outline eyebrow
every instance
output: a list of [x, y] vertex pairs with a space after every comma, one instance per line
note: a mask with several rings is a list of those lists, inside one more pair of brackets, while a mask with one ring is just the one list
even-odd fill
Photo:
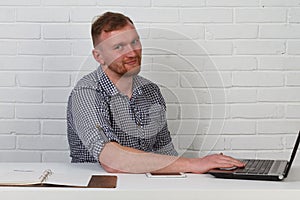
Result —
[[115, 47], [119, 45], [124, 46], [126, 44], [123, 42], [118, 42], [120, 43], [113, 44], [112, 47]]

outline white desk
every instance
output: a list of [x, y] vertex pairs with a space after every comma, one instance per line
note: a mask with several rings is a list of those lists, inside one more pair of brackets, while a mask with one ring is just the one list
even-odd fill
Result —
[[[130, 199], [145, 200], [149, 199], [154, 200], [160, 199], [169, 200], [202, 199], [209, 200], [213, 199], [224, 200], [233, 200], [237, 199], [241, 200], [265, 199], [263, 200], [271, 199], [273, 200], [290, 198], [299, 199], [300, 195], [300, 166], [293, 166], [291, 170], [288, 178], [281, 182], [258, 181], [218, 179], [206, 174], [199, 175], [193, 174], [188, 174], [187, 178], [148, 178], [143, 174], [118, 174], [117, 188], [113, 189], [95, 188], [71, 188], [23, 187], [0, 187], [0, 195], [1, 199], [44, 200], [62, 199], [66, 200], [70, 199], [74, 200], [117, 199]], [[66, 178], [74, 173], [79, 173], [83, 176], [89, 176], [93, 174], [108, 174], [97, 164], [80, 164], [58, 163], [0, 163], [0, 170], [21, 168], [40, 169], [50, 168], [54, 171], [59, 170], [66, 174]]]

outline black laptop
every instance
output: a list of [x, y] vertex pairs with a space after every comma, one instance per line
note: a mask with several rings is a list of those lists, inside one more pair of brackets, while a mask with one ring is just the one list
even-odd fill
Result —
[[209, 171], [208, 173], [218, 178], [241, 179], [263, 180], [280, 181], [287, 177], [297, 152], [300, 140], [300, 130], [299, 132], [289, 161], [285, 160], [269, 160], [247, 159], [238, 159], [245, 163], [245, 168], [227, 169], [214, 169]]

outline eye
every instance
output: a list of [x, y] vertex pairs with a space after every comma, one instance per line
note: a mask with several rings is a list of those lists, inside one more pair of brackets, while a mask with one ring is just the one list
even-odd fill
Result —
[[132, 45], [138, 45], [140, 41], [138, 40], [140, 39], [136, 39], [132, 41]]
[[119, 45], [115, 45], [113, 49], [116, 50], [121, 50], [125, 47], [121, 44], [117, 44]]

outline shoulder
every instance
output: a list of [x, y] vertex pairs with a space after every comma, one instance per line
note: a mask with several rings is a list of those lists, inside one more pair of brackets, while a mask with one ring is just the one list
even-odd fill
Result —
[[81, 78], [79, 80], [76, 84], [73, 90], [78, 90], [86, 88], [96, 89], [98, 86], [97, 74], [97, 70], [96, 70], [92, 72], [86, 75], [85, 75]]
[[94, 99], [99, 99], [99, 100], [103, 99], [102, 94], [103, 93], [99, 92], [100, 90], [98, 78], [97, 70], [94, 71], [82, 77], [76, 84], [72, 90], [69, 96], [69, 104], [70, 102], [70, 101], [83, 102], [87, 103], [88, 102], [96, 100]]

